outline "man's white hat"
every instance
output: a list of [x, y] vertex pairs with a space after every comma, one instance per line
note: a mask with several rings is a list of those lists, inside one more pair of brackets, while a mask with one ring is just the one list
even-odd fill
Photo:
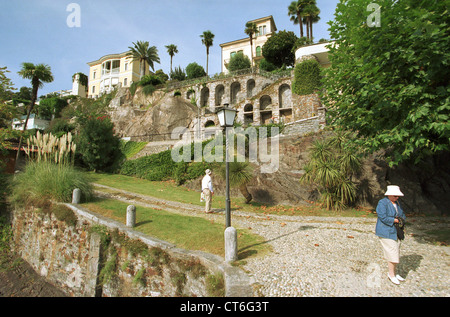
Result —
[[388, 187], [387, 185], [387, 190], [385, 194], [385, 196], [404, 196], [404, 195], [400, 190], [399, 186], [395, 185], [389, 185]]
[[212, 173], [210, 169], [208, 169], [204, 172], [208, 175], [210, 175]]

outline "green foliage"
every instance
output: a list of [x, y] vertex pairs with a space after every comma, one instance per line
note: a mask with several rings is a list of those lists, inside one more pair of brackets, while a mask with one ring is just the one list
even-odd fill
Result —
[[81, 189], [83, 200], [89, 200], [92, 196], [92, 186], [86, 174], [69, 165], [57, 165], [46, 161], [34, 162], [32, 161], [27, 163], [26, 167], [24, 171], [16, 175], [12, 183], [12, 202], [21, 205], [37, 200], [49, 199], [61, 202], [70, 202], [72, 197], [72, 193], [75, 188]]
[[269, 62], [264, 58], [260, 61], [259, 65], [260, 69], [270, 72], [275, 70], [278, 68], [275, 65]]
[[77, 151], [80, 155], [81, 162], [90, 169], [95, 171], [100, 170], [105, 171], [109, 171], [113, 170], [118, 162], [123, 156], [122, 152], [120, 150], [120, 139], [114, 135], [114, 126], [108, 117], [105, 116], [101, 117], [88, 119], [82, 124], [77, 141]]
[[99, 98], [95, 99], [89, 98], [77, 98], [73, 101], [65, 108], [62, 110], [61, 115], [62, 118], [67, 118], [68, 121], [71, 118], [75, 118], [78, 125], [82, 125], [88, 120], [93, 117], [98, 117], [105, 116], [107, 113], [109, 104], [116, 94], [118, 90], [114, 90], [114, 91], [108, 94], [104, 94]]
[[175, 67], [173, 71], [170, 76], [172, 80], [175, 80], [182, 81], [186, 79], [186, 74], [184, 70], [179, 66], [180, 67]]
[[447, 82], [450, 77], [450, 28], [448, 16], [449, 1], [427, 1], [426, 6], [418, 0], [381, 0], [376, 3], [381, 6], [381, 27], [369, 27], [365, 22], [370, 13], [366, 9], [371, 0], [362, 0], [357, 2], [340, 2], [337, 8], [334, 21], [330, 21], [330, 35], [337, 43], [330, 48], [331, 67], [327, 69], [324, 81], [326, 90], [323, 101], [328, 108], [328, 113], [332, 124], [342, 129], [354, 131], [358, 137], [355, 141], [372, 152], [382, 149], [386, 150], [386, 158], [391, 166], [407, 161], [418, 162], [438, 152], [450, 150], [450, 87]]
[[128, 159], [134, 156], [138, 153], [146, 146], [147, 142], [124, 141], [122, 141], [121, 139], [120, 144], [120, 149], [123, 154], [124, 154], [126, 159]]
[[73, 82], [77, 74], [78, 76], [79, 74], [79, 82], [82, 86], [87, 87], [88, 87], [88, 76], [83, 73], [80, 72], [76, 73], [72, 76], [72, 80]]
[[146, 75], [139, 81], [139, 85], [142, 86], [152, 85], [155, 86], [159, 85], [163, 83], [163, 80], [158, 76], [154, 74], [148, 74], [150, 75]]
[[[125, 161], [122, 165], [120, 171], [121, 174], [129, 176], [133, 176], [153, 181], [174, 180], [179, 184], [181, 184], [190, 179], [194, 179], [204, 174], [204, 171], [212, 166], [212, 163], [202, 162], [194, 162], [194, 142], [191, 145], [191, 162], [174, 162], [171, 154], [171, 150], [169, 150], [132, 160]], [[201, 145], [204, 147], [207, 142], [205, 142]]]
[[295, 54], [293, 50], [297, 40], [297, 36], [293, 32], [289, 31], [279, 31], [271, 36], [263, 46], [262, 51], [263, 55], [266, 60], [274, 65], [278, 68], [285, 66], [289, 67], [295, 65]]
[[132, 96], [134, 96], [137, 88], [139, 86], [139, 82], [134, 82], [130, 85], [129, 90]]
[[243, 69], [247, 69], [251, 67], [251, 63], [249, 58], [241, 52], [238, 52], [230, 58], [229, 64], [228, 64], [227, 68], [230, 72]]
[[151, 85], [147, 85], [143, 87], [142, 92], [147, 96], [152, 95], [155, 90], [156, 90], [155, 86]]
[[51, 211], [59, 221], [63, 221], [68, 225], [73, 227], [76, 226], [78, 219], [74, 212], [69, 208], [64, 205], [60, 205], [59, 204], [52, 206], [52, 207]]
[[223, 274], [219, 273], [215, 273], [217, 274], [212, 274], [208, 275], [206, 279], [207, 287], [207, 292], [209, 296], [214, 297], [224, 297], [225, 295], [225, 282]]
[[310, 150], [311, 159], [304, 167], [305, 173], [300, 180], [301, 182], [311, 184], [318, 190], [321, 195], [321, 201], [324, 207], [328, 209], [342, 209], [351, 205], [356, 200], [356, 186], [352, 179], [361, 169], [361, 160], [358, 152], [347, 145], [349, 139], [349, 135], [337, 134], [329, 138], [315, 141]]
[[204, 68], [195, 62], [188, 64], [185, 71], [186, 71], [187, 79], [192, 79], [206, 76], [206, 72], [205, 72]]
[[59, 138], [60, 137], [64, 134], [66, 134], [70, 132], [72, 133], [75, 129], [75, 125], [70, 123], [69, 121], [64, 119], [59, 118], [55, 118], [57, 119], [52, 120], [49, 127], [46, 131], [47, 132], [52, 134]]
[[144, 77], [146, 69], [145, 69], [147, 64], [154, 71], [154, 63], [160, 63], [160, 60], [156, 46], [150, 46], [148, 41], [137, 41], [136, 43], [132, 42], [133, 46], [128, 48], [131, 50], [132, 56], [134, 61], [140, 61], [140, 78]]
[[321, 72], [319, 63], [314, 59], [309, 59], [311, 60], [306, 60], [296, 65], [294, 72], [294, 81], [293, 85], [292, 90], [295, 94], [302, 95], [306, 95], [314, 93], [318, 91], [321, 86]]

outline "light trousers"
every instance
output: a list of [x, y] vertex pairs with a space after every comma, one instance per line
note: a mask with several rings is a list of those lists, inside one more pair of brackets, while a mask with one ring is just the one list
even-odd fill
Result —
[[212, 194], [210, 190], [206, 188], [202, 190], [204, 191], [203, 192], [205, 200], [205, 212], [210, 212], [211, 210], [211, 206]]

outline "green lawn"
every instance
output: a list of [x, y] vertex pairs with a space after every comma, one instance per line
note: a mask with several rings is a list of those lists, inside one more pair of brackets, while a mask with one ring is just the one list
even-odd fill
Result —
[[[153, 237], [175, 244], [181, 248], [193, 250], [198, 250], [222, 256], [224, 256], [224, 225], [201, 217], [197, 217], [185, 216], [151, 208], [146, 208], [136, 205], [136, 225], [135, 230], [139, 231]], [[253, 256], [261, 254], [270, 250], [270, 246], [264, 243], [264, 239], [257, 235], [253, 234], [248, 230], [238, 229], [238, 254], [239, 260], [243, 260], [249, 256]], [[93, 211], [120, 222], [126, 223], [126, 211], [128, 204], [120, 201], [110, 199], [98, 198], [92, 202], [81, 204], [86, 208]]]
[[[119, 189], [163, 199], [202, 206], [205, 206], [200, 201], [200, 191], [190, 190], [182, 186], [177, 186], [174, 181], [158, 182], [117, 174], [89, 173], [93, 182]], [[231, 208], [257, 213], [267, 214], [315, 216], [330, 216], [371, 217], [373, 218], [377, 216], [370, 210], [362, 208], [353, 209], [348, 209], [340, 211], [328, 210], [322, 208], [317, 204], [312, 203], [304, 206], [289, 206], [283, 205], [269, 206], [255, 202], [248, 204], [244, 203], [244, 198], [236, 197], [231, 197]], [[212, 208], [225, 209], [225, 196], [213, 195]]]
[[[178, 186], [172, 181], [159, 182], [136, 178], [134, 177], [117, 174], [89, 173], [92, 180], [92, 182], [131, 192], [163, 199], [197, 205], [203, 205], [205, 204], [200, 202], [200, 191], [190, 190], [182, 186]], [[213, 208], [224, 208], [225, 203], [216, 198], [213, 202]]]

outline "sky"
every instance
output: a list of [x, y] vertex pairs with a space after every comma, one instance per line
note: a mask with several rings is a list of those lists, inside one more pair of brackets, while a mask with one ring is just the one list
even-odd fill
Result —
[[[79, 72], [89, 75], [88, 62], [94, 61], [105, 55], [125, 52], [135, 41], [147, 41], [158, 49], [160, 63], [155, 63], [155, 70], [162, 69], [167, 75], [170, 71], [170, 57], [165, 46], [174, 43], [180, 52], [173, 57], [173, 67], [180, 66], [184, 69], [190, 62], [196, 62], [206, 68], [206, 48], [201, 42], [200, 34], [209, 29], [215, 35], [213, 45], [210, 49], [209, 62], [209, 75], [221, 72], [221, 51], [220, 44], [248, 37], [244, 32], [246, 22], [252, 20], [272, 15], [278, 30], [292, 31], [299, 37], [299, 26], [292, 23], [287, 13], [290, 0], [87, 0], [0, 0], [0, 67], [6, 67], [10, 71], [7, 75], [18, 89], [23, 86], [31, 87], [30, 80], [23, 79], [17, 74], [23, 62], [50, 65], [55, 81], [46, 84], [38, 92], [39, 97], [53, 91], [72, 89], [72, 75]], [[329, 39], [327, 22], [333, 19], [336, 6], [339, 0], [317, 0], [317, 5], [321, 11], [321, 20], [313, 26], [314, 39], [318, 40], [322, 38]], [[67, 22], [74, 21], [75, 10], [68, 7], [72, 2], [79, 6], [79, 26]]]

